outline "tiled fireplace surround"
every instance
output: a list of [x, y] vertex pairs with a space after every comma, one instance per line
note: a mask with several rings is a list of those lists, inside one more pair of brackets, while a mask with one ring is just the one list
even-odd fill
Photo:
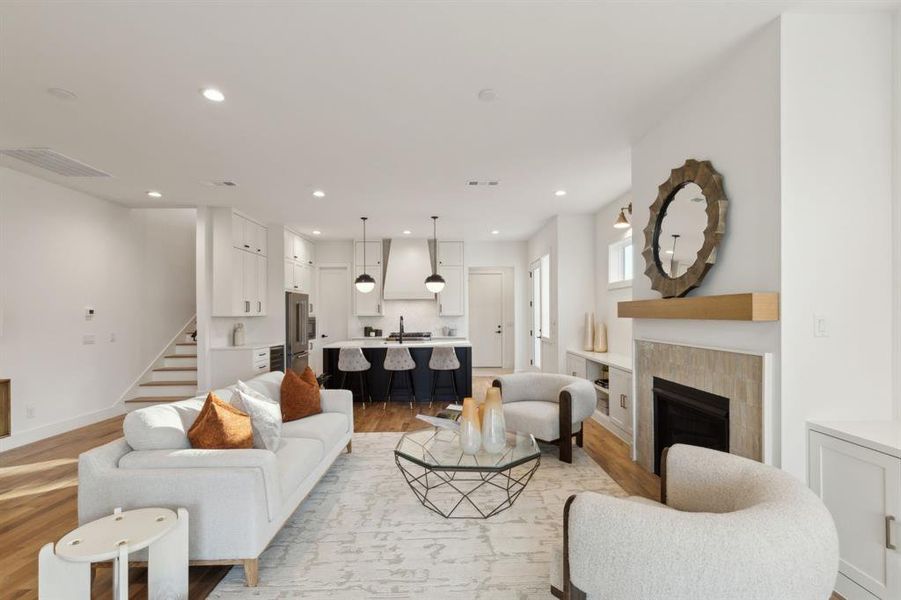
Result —
[[653, 378], [657, 377], [729, 398], [729, 433], [731, 453], [758, 460], [764, 460], [764, 418], [766, 367], [766, 355], [750, 354], [643, 340], [636, 340], [635, 345], [635, 377], [637, 418], [636, 437], [637, 460], [644, 468], [654, 472], [654, 445]]

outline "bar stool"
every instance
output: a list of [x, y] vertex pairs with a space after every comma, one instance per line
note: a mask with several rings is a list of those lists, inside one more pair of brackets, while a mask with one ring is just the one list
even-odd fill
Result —
[[430, 403], [434, 399], [440, 374], [445, 371], [450, 372], [454, 390], [455, 402], [459, 401], [454, 371], [460, 368], [460, 363], [455, 351], [455, 348], [451, 346], [438, 346], [433, 348], [429, 362], [429, 367], [432, 372], [432, 392], [430, 396]]
[[[339, 349], [338, 369], [342, 374], [340, 385], [341, 389], [347, 389], [345, 386], [348, 372], [355, 373], [359, 375], [361, 394], [361, 400], [365, 409], [367, 393], [366, 378], [364, 373], [370, 369], [371, 363], [365, 358], [361, 347], [343, 347]], [[371, 400], [371, 394], [369, 398]]]
[[407, 347], [388, 347], [384, 363], [384, 369], [389, 372], [388, 384], [386, 393], [385, 408], [387, 408], [387, 403], [391, 398], [391, 392], [394, 374], [397, 370], [406, 372], [411, 391], [411, 396], [410, 407], [413, 408], [413, 400], [415, 400], [415, 389], [411, 372], [415, 369], [416, 365]]

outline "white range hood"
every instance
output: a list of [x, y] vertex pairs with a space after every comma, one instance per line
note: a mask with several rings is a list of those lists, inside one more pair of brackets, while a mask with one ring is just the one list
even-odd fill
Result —
[[428, 240], [422, 239], [394, 238], [390, 241], [383, 292], [383, 300], [432, 300], [436, 296], [427, 290], [424, 281], [432, 272], [432, 263]]

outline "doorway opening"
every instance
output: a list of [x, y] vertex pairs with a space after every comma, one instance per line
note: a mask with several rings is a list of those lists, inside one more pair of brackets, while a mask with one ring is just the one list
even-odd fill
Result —
[[474, 267], [469, 269], [468, 279], [469, 315], [468, 331], [472, 347], [472, 358], [473, 368], [492, 369], [512, 369], [515, 361], [513, 331], [513, 269], [509, 267]]
[[542, 356], [542, 343], [550, 341], [550, 256], [546, 254], [530, 264], [530, 303], [531, 323], [530, 336], [531, 366], [537, 370], [542, 370], [543, 361]]

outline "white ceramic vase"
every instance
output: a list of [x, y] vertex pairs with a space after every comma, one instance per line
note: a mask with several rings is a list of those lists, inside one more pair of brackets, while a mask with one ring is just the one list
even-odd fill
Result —
[[585, 316], [584, 328], [583, 345], [583, 349], [587, 351], [592, 351], [592, 318], [586, 311]]
[[480, 450], [482, 443], [482, 438], [480, 430], [480, 424], [476, 404], [472, 398], [464, 398], [462, 415], [460, 421], [459, 439], [462, 452], [469, 455], [475, 454]]
[[484, 411], [484, 415], [482, 421], [482, 444], [485, 451], [490, 454], [495, 454], [501, 452], [506, 446], [506, 430], [502, 402], [499, 388], [491, 387], [486, 394], [486, 401], [483, 407]]
[[593, 352], [606, 353], [608, 349], [607, 332], [606, 325], [601, 321], [595, 328]]

